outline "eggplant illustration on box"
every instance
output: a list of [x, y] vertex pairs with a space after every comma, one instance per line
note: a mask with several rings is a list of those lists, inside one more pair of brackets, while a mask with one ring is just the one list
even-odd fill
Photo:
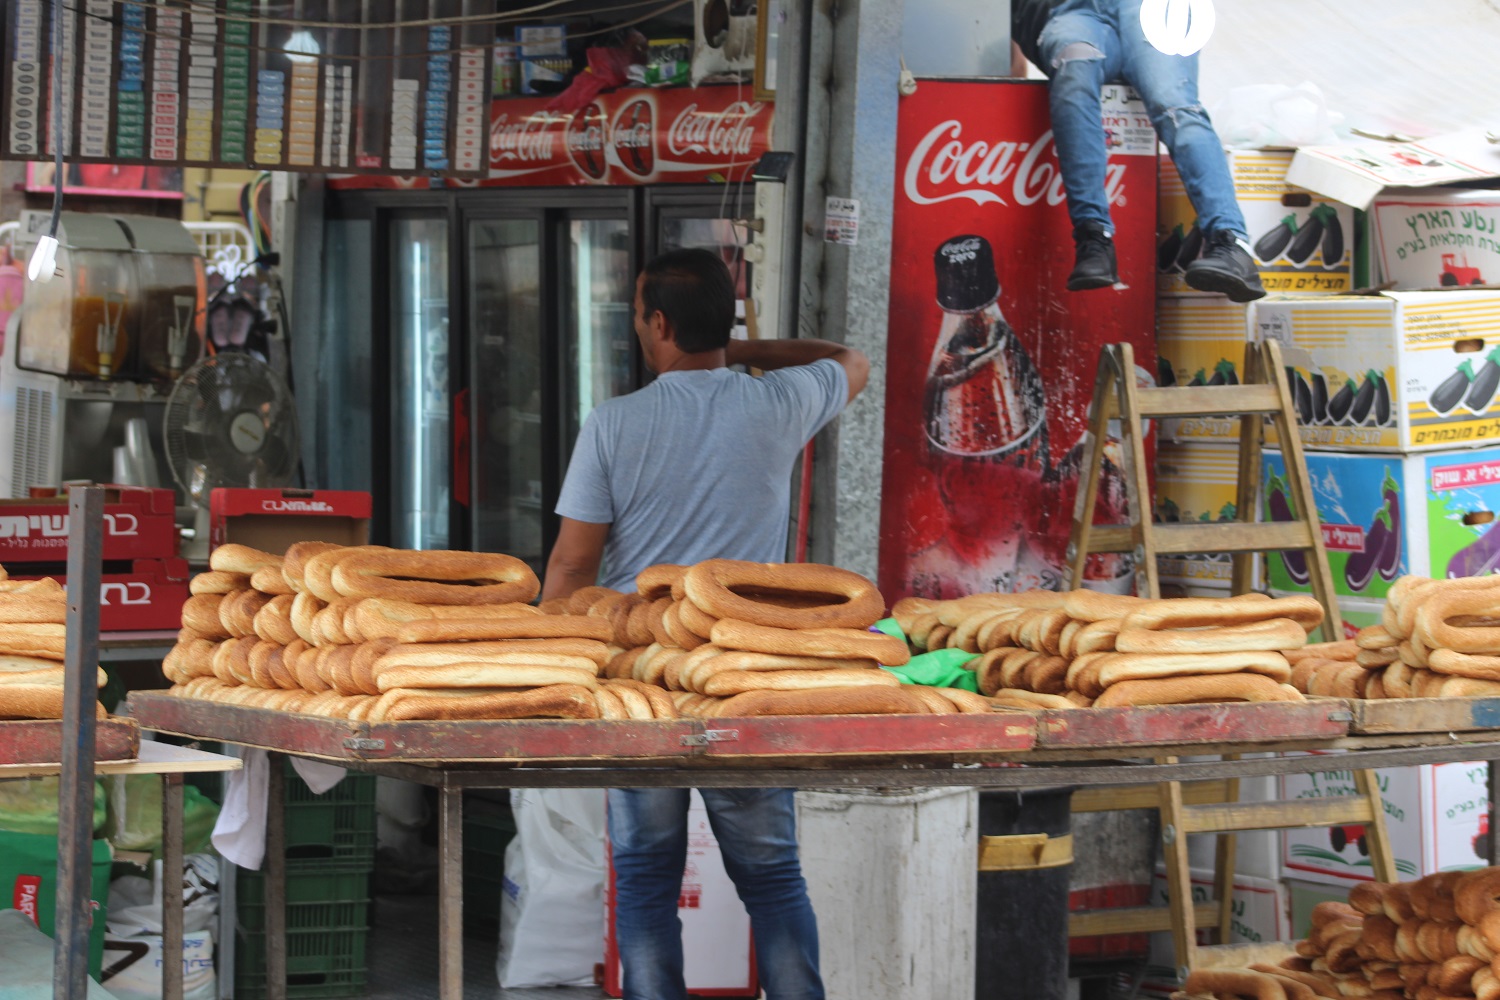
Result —
[[[1287, 482], [1281, 475], [1272, 474], [1266, 488], [1267, 517], [1271, 521], [1288, 522], [1296, 519], [1296, 515], [1290, 499]], [[1299, 551], [1282, 551], [1277, 554], [1282, 561], [1290, 579], [1298, 586], [1306, 585], [1311, 581], [1305, 552]]]
[[1297, 231], [1296, 214], [1289, 214], [1275, 227], [1261, 236], [1254, 245], [1255, 256], [1260, 262], [1268, 264], [1278, 258], [1288, 247]]
[[1482, 414], [1486, 412], [1494, 398], [1497, 387], [1500, 387], [1500, 345], [1487, 355], [1485, 360], [1463, 400], [1464, 407], [1475, 414]]
[[1295, 367], [1288, 365], [1285, 369], [1290, 390], [1300, 423], [1305, 426], [1317, 423], [1313, 392], [1307, 381]]
[[1164, 273], [1170, 273], [1178, 270], [1176, 263], [1178, 254], [1182, 247], [1184, 236], [1183, 226], [1180, 222], [1174, 228], [1172, 233], [1168, 234], [1158, 247], [1157, 264], [1157, 271]]
[[1373, 370], [1368, 370], [1353, 399], [1349, 414], [1351, 423], [1361, 425], [1371, 422], [1382, 426], [1389, 420], [1391, 407], [1389, 390], [1383, 375]]
[[1175, 258], [1176, 270], [1185, 271], [1188, 266], [1200, 256], [1204, 242], [1203, 234], [1196, 220], [1185, 237]]
[[1500, 563], [1500, 532], [1495, 531], [1495, 522], [1491, 516], [1490, 525], [1477, 539], [1453, 555], [1446, 566], [1446, 576], [1450, 578], [1487, 575], [1495, 571], [1497, 563]]
[[1352, 592], [1364, 591], [1376, 573], [1387, 582], [1393, 581], [1399, 573], [1401, 558], [1401, 515], [1399, 487], [1391, 477], [1388, 468], [1382, 486], [1382, 502], [1365, 533], [1363, 549], [1349, 556], [1344, 569], [1345, 581]]
[[1327, 413], [1329, 422], [1334, 424], [1341, 423], [1350, 414], [1356, 395], [1356, 386], [1353, 380], [1349, 379], [1328, 402]]
[[1432, 394], [1428, 401], [1433, 411], [1440, 415], [1445, 415], [1452, 410], [1468, 395], [1475, 377], [1471, 361], [1467, 360], [1460, 363], [1455, 372], [1442, 382]]
[[1343, 228], [1336, 209], [1329, 205], [1324, 205], [1319, 207], [1326, 211], [1323, 221], [1324, 229], [1321, 250], [1322, 265], [1326, 269], [1336, 268], [1342, 263], [1345, 246]]
[[1163, 356], [1158, 355], [1157, 364], [1158, 368], [1157, 377], [1157, 383], [1159, 387], [1171, 387], [1176, 385], [1175, 367], [1171, 361]]

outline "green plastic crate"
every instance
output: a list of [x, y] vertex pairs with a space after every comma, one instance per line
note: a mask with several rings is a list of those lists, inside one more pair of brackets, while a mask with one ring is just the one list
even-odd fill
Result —
[[506, 847], [515, 833], [514, 818], [508, 804], [475, 798], [466, 798], [464, 812], [464, 913], [466, 930], [486, 934], [498, 924], [504, 871], [504, 858]]
[[375, 775], [349, 774], [324, 795], [315, 795], [288, 764], [285, 810], [286, 852], [289, 871], [315, 870], [320, 871], [366, 869], [373, 866], [376, 834], [376, 779]]
[[[370, 871], [327, 873], [288, 873], [286, 881], [287, 927], [289, 931], [308, 929], [369, 929]], [[259, 933], [265, 931], [264, 875], [241, 869], [237, 874], [236, 891], [238, 926], [241, 931]]]
[[[289, 932], [287, 936], [287, 995], [290, 1000], [358, 996], [366, 995], [367, 964], [366, 951], [368, 930], [334, 929]], [[265, 934], [240, 931], [236, 936], [235, 969], [235, 1000], [263, 1000], [267, 993], [265, 958]]]

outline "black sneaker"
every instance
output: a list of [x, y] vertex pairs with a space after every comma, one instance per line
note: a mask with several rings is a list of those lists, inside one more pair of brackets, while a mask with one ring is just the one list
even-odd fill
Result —
[[1230, 232], [1214, 232], [1207, 236], [1201, 256], [1186, 267], [1184, 277], [1187, 284], [1196, 290], [1223, 293], [1233, 302], [1241, 303], [1255, 300], [1267, 295], [1258, 273], [1257, 264], [1242, 241]]
[[1069, 291], [1080, 291], [1111, 287], [1119, 281], [1115, 250], [1111, 237], [1103, 227], [1095, 225], [1084, 225], [1074, 229], [1075, 251], [1075, 266], [1065, 285]]

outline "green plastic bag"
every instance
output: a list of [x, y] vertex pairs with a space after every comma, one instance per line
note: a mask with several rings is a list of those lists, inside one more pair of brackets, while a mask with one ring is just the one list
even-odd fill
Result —
[[899, 667], [884, 667], [906, 684], [954, 688], [978, 693], [977, 675], [971, 670], [965, 669], [963, 665], [978, 658], [977, 654], [958, 649], [944, 648], [915, 656], [906, 664]]
[[[40, 835], [0, 831], [0, 896], [31, 917], [44, 933], [53, 936], [56, 904], [58, 846], [56, 834]], [[89, 940], [89, 975], [97, 980], [101, 974], [112, 850], [105, 840], [93, 840], [92, 847], [91, 897], [94, 905]]]
[[887, 635], [897, 638], [904, 642], [908, 642], [908, 638], [896, 618], [885, 618], [875, 623], [873, 629], [882, 632]]
[[[108, 817], [105, 836], [118, 851], [150, 851], [154, 857], [162, 857], [162, 779], [156, 775], [112, 775], [105, 778], [108, 795]], [[211, 834], [220, 809], [195, 786], [186, 785], [184, 789], [183, 842], [185, 855], [208, 850]]]
[[[0, 831], [56, 837], [58, 830], [58, 817], [59, 777], [41, 777], [9, 781], [0, 781]], [[106, 819], [105, 792], [101, 781], [95, 781], [93, 832], [97, 834], [104, 826]]]

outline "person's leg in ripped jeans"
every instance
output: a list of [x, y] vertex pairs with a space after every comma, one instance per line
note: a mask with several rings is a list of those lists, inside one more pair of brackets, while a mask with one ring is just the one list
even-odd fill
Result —
[[825, 1000], [819, 970], [816, 922], [798, 857], [793, 790], [787, 789], [702, 789], [701, 793], [728, 872], [751, 918], [760, 981], [768, 1000]]
[[1156, 49], [1146, 38], [1140, 22], [1141, 0], [1098, 0], [1109, 12], [1116, 30], [1122, 56], [1121, 76], [1142, 98], [1157, 133], [1170, 154], [1195, 209], [1204, 238], [1203, 256], [1188, 266], [1185, 279], [1195, 289], [1223, 292], [1236, 301], [1248, 301], [1265, 295], [1255, 263], [1249, 254], [1247, 229], [1237, 202], [1224, 148], [1198, 96], [1198, 56], [1169, 55]]
[[678, 907], [687, 849], [688, 789], [610, 789], [608, 795], [608, 824], [616, 884], [615, 930], [623, 969], [623, 997], [627, 1000], [687, 1000], [683, 974], [682, 938]]
[[1118, 78], [1121, 68], [1120, 38], [1112, 22], [1100, 5], [1108, 0], [1065, 0], [1050, 18], [1037, 41], [1043, 64], [1039, 68], [1049, 77], [1049, 103], [1053, 135], [1067, 197], [1076, 250], [1075, 267], [1066, 284], [1071, 291], [1110, 287], [1118, 280], [1111, 219], [1105, 188], [1108, 147], [1102, 120], [1101, 94], [1106, 82]]

